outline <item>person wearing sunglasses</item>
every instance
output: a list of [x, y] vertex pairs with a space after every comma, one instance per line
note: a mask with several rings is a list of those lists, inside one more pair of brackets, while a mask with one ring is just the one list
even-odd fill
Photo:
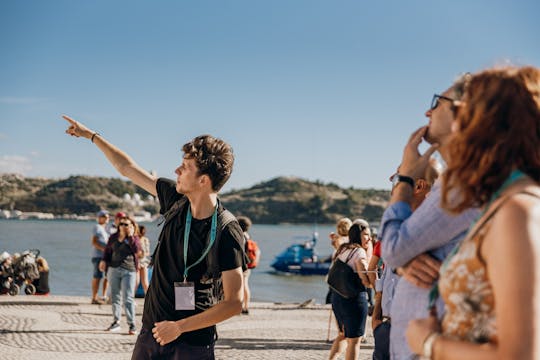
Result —
[[106, 140], [103, 136], [68, 116], [63, 117], [69, 124], [66, 133], [72, 136], [86, 138], [96, 145], [110, 162], [120, 173], [151, 194], [158, 197], [164, 222], [153, 257], [153, 273], [145, 299], [141, 329], [132, 354], [132, 359], [215, 359], [214, 346], [217, 335], [215, 325], [241, 312], [243, 295], [243, 270], [247, 269], [243, 246], [244, 239], [242, 229], [232, 214], [226, 210], [218, 198], [218, 193], [232, 173], [234, 158], [231, 146], [221, 139], [208, 135], [198, 136], [182, 146], [184, 154], [179, 167], [175, 170], [176, 180], [158, 178], [141, 167], [128, 155]]
[[454, 124], [452, 137], [448, 145], [449, 159], [442, 192], [442, 207], [456, 215], [471, 206], [481, 206], [482, 212], [470, 229], [466, 237], [446, 259], [441, 269], [438, 289], [447, 309], [442, 321], [432, 316], [412, 321], [407, 331], [407, 338], [413, 351], [429, 359], [508, 359], [532, 360], [540, 358], [540, 146], [540, 69], [532, 66], [517, 67], [512, 66], [485, 70], [473, 75], [467, 87]]
[[136, 223], [131, 217], [124, 217], [119, 220], [118, 231], [110, 237], [99, 265], [101, 271], [107, 270], [107, 278], [110, 285], [113, 321], [106, 331], [116, 332], [121, 330], [120, 321], [122, 309], [121, 306], [121, 297], [123, 300], [126, 316], [129, 329], [127, 334], [132, 335], [136, 334], [134, 293], [136, 281], [136, 276], [139, 266], [139, 254], [141, 250], [138, 234], [138, 228]]
[[[415, 172], [411, 170], [418, 161], [429, 165], [431, 155], [438, 150], [443, 160], [447, 161], [447, 143], [451, 133], [452, 124], [455, 118], [454, 105], [460, 99], [469, 74], [458, 79], [453, 85], [441, 94], [435, 94], [430, 107], [425, 114], [429, 121], [427, 126], [423, 126], [412, 134], [404, 150], [401, 164], [398, 172], [394, 177], [394, 183], [389, 206], [385, 211], [381, 220], [380, 235], [383, 260], [390, 269], [402, 269], [402, 276], [396, 285], [390, 311], [392, 324], [390, 332], [390, 356], [395, 359], [413, 359], [417, 357], [408, 346], [405, 335], [405, 331], [410, 320], [427, 316], [428, 293], [438, 276], [438, 272], [441, 262], [464, 236], [470, 224], [476, 216], [477, 210], [466, 211], [458, 216], [450, 216], [440, 207], [441, 193], [441, 184], [439, 179], [434, 183], [429, 195], [413, 213], [414, 193], [416, 181], [424, 176], [424, 172]], [[431, 146], [422, 156], [419, 152], [418, 147], [424, 138]], [[444, 313], [444, 304], [440, 299], [437, 303], [440, 314]]]

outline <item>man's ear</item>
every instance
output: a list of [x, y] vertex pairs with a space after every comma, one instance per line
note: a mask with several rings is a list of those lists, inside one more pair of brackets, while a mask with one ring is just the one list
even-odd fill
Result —
[[212, 186], [210, 177], [206, 174], [204, 174], [200, 176], [198, 181], [200, 186], [203, 187], [209, 186], [211, 188]]

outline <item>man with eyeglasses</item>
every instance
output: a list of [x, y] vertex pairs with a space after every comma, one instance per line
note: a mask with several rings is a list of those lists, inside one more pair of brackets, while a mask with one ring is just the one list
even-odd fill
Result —
[[133, 350], [132, 359], [214, 359], [214, 342], [217, 337], [215, 325], [241, 312], [243, 291], [243, 271], [246, 267], [243, 248], [243, 233], [234, 216], [225, 210], [218, 198], [218, 192], [231, 176], [234, 158], [230, 144], [209, 135], [198, 136], [183, 146], [184, 157], [181, 164], [176, 170], [176, 181], [156, 177], [143, 169], [130, 157], [99, 134], [67, 116], [63, 117], [69, 124], [66, 134], [88, 139], [102, 151], [109, 161], [120, 173], [151, 194], [159, 198], [164, 223], [153, 258], [153, 274], [145, 300], [141, 330]]
[[[464, 212], [458, 216], [450, 215], [440, 208], [441, 188], [440, 180], [436, 181], [429, 195], [413, 213], [411, 206], [414, 199], [413, 195], [416, 182], [423, 174], [413, 172], [419, 162], [427, 163], [434, 152], [438, 150], [443, 160], [448, 158], [447, 150], [445, 146], [451, 134], [451, 127], [454, 119], [455, 103], [461, 97], [468, 75], [464, 75], [441, 95], [434, 95], [430, 108], [426, 113], [429, 123], [412, 134], [404, 150], [403, 157], [391, 196], [390, 205], [385, 211], [381, 220], [382, 256], [387, 266], [392, 269], [400, 269], [404, 281], [399, 281], [396, 286], [390, 312], [392, 323], [390, 338], [390, 351], [392, 359], [412, 359], [416, 357], [409, 348], [405, 336], [405, 331], [409, 321], [416, 318], [424, 317], [428, 314], [429, 292], [438, 275], [440, 264], [458, 242], [462, 240], [470, 224], [476, 217], [479, 212], [475, 209]], [[423, 139], [432, 145], [422, 156], [419, 152], [418, 147]], [[438, 316], [443, 316], [444, 304], [440, 299], [437, 303]]]

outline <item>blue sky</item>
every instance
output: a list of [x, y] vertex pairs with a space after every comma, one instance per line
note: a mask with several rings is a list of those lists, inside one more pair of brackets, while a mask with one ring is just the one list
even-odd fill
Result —
[[118, 176], [93, 144], [63, 134], [67, 126], [60, 114], [67, 114], [83, 122], [134, 157], [145, 168], [155, 170], [160, 176], [171, 177], [181, 158], [181, 146], [196, 135], [210, 133], [232, 143], [236, 156], [235, 170], [224, 191], [246, 187], [282, 175], [336, 183], [342, 186], [389, 188], [388, 178], [400, 161], [402, 149], [411, 132], [428, 121], [424, 115], [433, 94], [447, 88], [458, 74], [507, 62], [540, 66], [540, 3], [533, 1], [377, 1], [257, 0], [219, 1], [6, 1], [0, 2], [0, 172], [18, 172], [27, 176], [62, 177], [74, 175]]

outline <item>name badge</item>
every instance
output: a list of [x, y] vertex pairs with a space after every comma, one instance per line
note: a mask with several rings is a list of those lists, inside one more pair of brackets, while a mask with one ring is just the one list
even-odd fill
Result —
[[195, 291], [193, 282], [174, 282], [175, 300], [175, 310], [195, 310]]

